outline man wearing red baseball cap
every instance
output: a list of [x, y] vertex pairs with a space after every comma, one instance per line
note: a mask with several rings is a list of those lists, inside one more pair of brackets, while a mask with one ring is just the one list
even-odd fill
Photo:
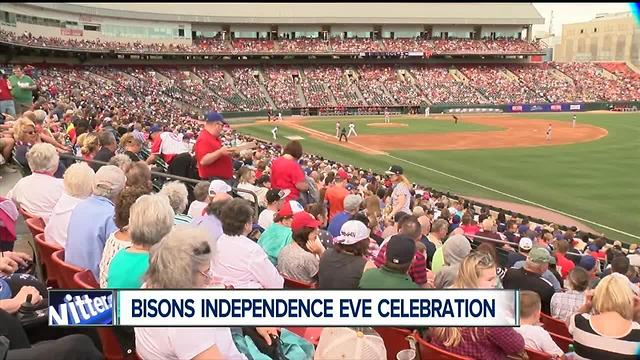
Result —
[[336, 180], [335, 184], [331, 186], [326, 190], [325, 197], [329, 205], [329, 221], [331, 221], [335, 215], [343, 211], [344, 209], [343, 203], [346, 196], [350, 194], [349, 190], [346, 189], [346, 186], [350, 177], [348, 173], [341, 167], [336, 174]]

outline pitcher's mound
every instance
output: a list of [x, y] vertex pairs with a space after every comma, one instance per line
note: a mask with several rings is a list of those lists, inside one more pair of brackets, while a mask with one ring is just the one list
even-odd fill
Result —
[[407, 127], [408, 125], [409, 124], [401, 123], [368, 123], [367, 126], [376, 127], [385, 127], [392, 128], [403, 127]]

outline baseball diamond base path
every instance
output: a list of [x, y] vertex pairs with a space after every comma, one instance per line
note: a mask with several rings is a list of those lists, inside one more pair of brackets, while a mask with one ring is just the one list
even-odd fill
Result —
[[[418, 150], [458, 150], [544, 146], [569, 144], [593, 141], [600, 139], [608, 134], [607, 130], [593, 125], [578, 123], [575, 128], [571, 128], [571, 122], [558, 121], [541, 119], [521, 119], [505, 116], [459, 116], [459, 121], [502, 128], [504, 130], [488, 131], [469, 131], [445, 133], [419, 133], [376, 135], [360, 135], [350, 138], [348, 143], [338, 141], [336, 137], [304, 126], [305, 120], [297, 119], [287, 119], [279, 124], [308, 134], [315, 138], [369, 154], [380, 155], [385, 151]], [[453, 130], [456, 126], [451, 119], [445, 119], [441, 118], [429, 118], [429, 121], [441, 121], [450, 123]], [[552, 127], [552, 139], [547, 141], [544, 136], [550, 123]], [[421, 121], [417, 117], [408, 121]]]
[[493, 200], [469, 196], [459, 195], [461, 197], [472, 201], [510, 210], [514, 212], [541, 219], [557, 224], [564, 225], [568, 227], [575, 226], [581, 231], [590, 232], [594, 234], [600, 234], [601, 232], [597, 231], [590, 227], [570, 217], [547, 210], [533, 206], [510, 202], [497, 200]]

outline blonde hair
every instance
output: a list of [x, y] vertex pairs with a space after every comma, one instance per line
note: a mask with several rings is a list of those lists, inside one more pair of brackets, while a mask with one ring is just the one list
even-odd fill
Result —
[[598, 314], [606, 312], [615, 312], [627, 320], [633, 320], [634, 314], [634, 295], [631, 289], [629, 280], [625, 275], [614, 273], [602, 279], [597, 286], [592, 300], [594, 313]]
[[[496, 264], [490, 254], [474, 252], [465, 257], [460, 265], [457, 277], [451, 288], [472, 289], [477, 288], [480, 275], [483, 270], [495, 268]], [[478, 335], [478, 328], [472, 328], [466, 329], [455, 327], [434, 327], [431, 331], [431, 335], [443, 343], [447, 347], [456, 347], [462, 342], [462, 331], [470, 331], [471, 335], [472, 341], [477, 341]]]
[[73, 163], [64, 173], [63, 178], [64, 189], [67, 194], [73, 197], [82, 199], [86, 198], [92, 194], [95, 174], [94, 170], [85, 163]]
[[173, 181], [164, 184], [159, 193], [165, 195], [169, 200], [171, 206], [176, 214], [181, 214], [186, 208], [188, 201], [188, 191], [185, 184], [178, 181]]
[[14, 124], [13, 130], [13, 134], [16, 141], [22, 141], [24, 136], [25, 128], [31, 126], [33, 127], [35, 132], [35, 124], [33, 121], [26, 117], [19, 117]]
[[96, 133], [92, 132], [93, 133], [86, 133], [85, 137], [81, 139], [79, 137], [78, 142], [82, 141], [81, 152], [84, 155], [92, 154], [93, 153], [99, 149], [99, 141], [98, 136]]
[[159, 194], [143, 195], [136, 200], [129, 210], [129, 232], [133, 243], [150, 246], [154, 245], [170, 232], [173, 227], [174, 214], [167, 197]]

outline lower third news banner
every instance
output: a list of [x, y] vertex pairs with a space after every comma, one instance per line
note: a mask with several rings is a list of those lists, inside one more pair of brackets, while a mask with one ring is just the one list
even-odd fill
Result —
[[49, 299], [48, 324], [51, 326], [110, 326], [114, 325], [113, 317], [114, 313], [114, 292], [110, 290], [59, 290], [49, 290]]
[[469, 290], [465, 289], [415, 290], [247, 290], [240, 289], [167, 290], [141, 289], [137, 290], [118, 290], [118, 325], [151, 327], [156, 326], [217, 326], [230, 327], [253, 326], [329, 326], [333, 327], [348, 326], [387, 326], [406, 327], [435, 326], [472, 327], [519, 326], [519, 294], [517, 290]]

